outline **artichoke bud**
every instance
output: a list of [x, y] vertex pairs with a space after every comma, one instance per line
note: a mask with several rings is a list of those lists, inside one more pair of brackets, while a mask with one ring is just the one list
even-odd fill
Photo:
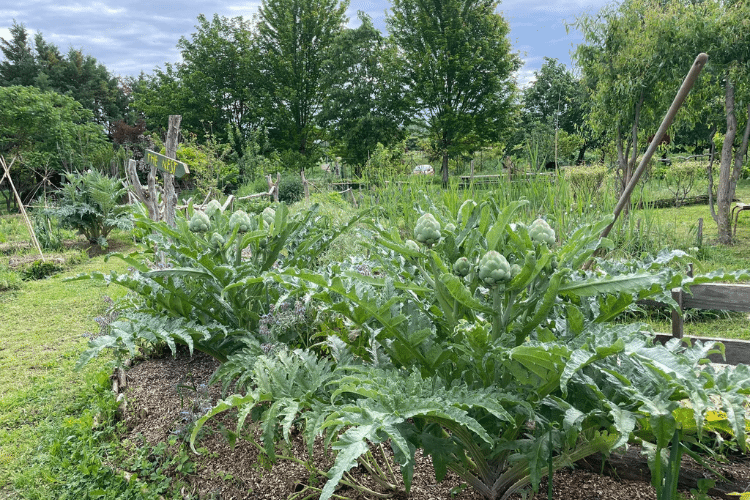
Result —
[[426, 213], [419, 218], [416, 224], [414, 231], [415, 240], [428, 246], [429, 247], [438, 243], [441, 237], [440, 224], [431, 213]]
[[195, 211], [192, 216], [188, 223], [188, 227], [190, 231], [197, 233], [201, 233], [208, 232], [211, 227], [211, 222], [208, 216], [203, 212], [199, 211]]
[[487, 286], [494, 286], [507, 281], [511, 278], [511, 270], [510, 265], [504, 256], [495, 250], [490, 250], [480, 259], [479, 266], [479, 277]]
[[555, 232], [544, 219], [536, 219], [528, 228], [529, 235], [535, 243], [540, 244], [553, 245], [556, 240]]
[[465, 257], [461, 257], [457, 259], [453, 265], [453, 270], [456, 275], [463, 277], [467, 276], [471, 270], [471, 264], [469, 260]]
[[242, 210], [238, 210], [231, 215], [229, 222], [229, 226], [233, 231], [236, 227], [238, 232], [242, 233], [250, 231], [251, 227], [251, 220], [248, 214]]

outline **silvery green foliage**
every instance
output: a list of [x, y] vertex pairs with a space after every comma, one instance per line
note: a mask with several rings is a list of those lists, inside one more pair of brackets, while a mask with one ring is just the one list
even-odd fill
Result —
[[81, 276], [74, 279], [96, 279], [124, 286], [139, 298], [122, 309], [121, 317], [109, 326], [109, 334], [95, 339], [81, 358], [79, 365], [85, 363], [105, 348], [114, 348], [120, 356], [133, 355], [141, 343], [165, 343], [175, 352], [176, 343], [205, 352], [222, 362], [248, 345], [261, 343], [265, 340], [259, 331], [261, 318], [284, 294], [269, 276], [288, 267], [312, 268], [317, 258], [336, 237], [357, 222], [355, 218], [343, 227], [331, 228], [325, 218], [319, 215], [317, 205], [291, 218], [286, 205], [280, 204], [274, 212], [274, 220], [269, 229], [264, 219], [269, 213], [250, 215], [243, 223], [249, 225], [246, 232], [240, 232], [241, 224], [232, 226], [228, 215], [216, 209], [211, 218], [211, 233], [191, 232], [190, 225], [195, 219], [204, 223], [206, 215], [196, 211], [187, 218], [179, 217], [174, 228], [150, 220], [144, 210], [137, 215], [137, 225], [147, 233], [142, 250], [129, 255], [114, 254], [132, 266], [130, 273], [104, 275], [100, 273]]
[[[309, 351], [280, 351], [266, 354], [251, 345], [228, 360], [236, 375], [242, 363], [253, 368], [242, 380], [246, 391], [228, 397], [197, 423], [192, 440], [208, 419], [229, 409], [238, 409], [240, 428], [248, 414], [263, 423], [266, 452], [274, 458], [274, 439], [287, 438], [292, 424], [301, 428], [309, 447], [318, 435], [337, 455], [320, 498], [331, 498], [341, 478], [367, 453], [370, 445], [388, 442], [409, 490], [417, 448], [431, 455], [438, 481], [450, 469], [489, 499], [505, 499], [527, 485], [537, 488], [542, 476], [590, 454], [623, 446], [635, 432], [661, 458], [675, 430], [682, 427], [675, 409], [686, 396], [697, 402], [689, 416], [697, 426], [715, 401], [729, 414], [740, 446], [745, 449], [743, 397], [750, 392], [750, 373], [745, 366], [722, 373], [699, 370], [709, 354], [721, 348], [713, 344], [687, 347], [674, 341], [662, 347], [643, 326], [610, 323], [639, 298], [659, 297], [685, 280], [671, 258], [661, 266], [655, 262], [614, 273], [601, 267], [588, 271], [581, 270], [597, 249], [610, 243], [598, 236], [612, 219], [578, 229], [559, 245], [535, 243], [525, 225], [511, 223], [522, 201], [503, 208], [466, 201], [453, 216], [427, 202], [425, 208], [441, 226], [456, 225], [425, 253], [413, 248], [396, 229], [371, 223], [368, 241], [372, 241], [366, 272], [360, 272], [361, 262], [335, 264], [324, 270], [286, 269], [272, 276], [281, 286], [310, 298], [346, 322], [325, 341], [329, 358]], [[505, 256], [513, 271], [502, 286], [488, 286], [478, 274], [482, 256], [492, 251]], [[464, 276], [454, 274], [451, 263], [469, 261], [469, 272]]]

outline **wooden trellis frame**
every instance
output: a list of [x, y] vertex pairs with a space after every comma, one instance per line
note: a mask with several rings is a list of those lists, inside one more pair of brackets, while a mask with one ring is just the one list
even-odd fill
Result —
[[0, 165], [3, 169], [3, 174], [0, 180], [0, 185], [2, 185], [3, 181], [7, 178], [9, 184], [19, 206], [21, 213], [34, 245], [40, 255], [42, 262], [46, 261], [44, 255], [38, 240], [36, 237], [33, 227], [25, 209], [24, 205], [17, 191], [10, 175], [10, 170], [18, 157], [14, 157], [9, 166], [2, 155], [0, 155]]

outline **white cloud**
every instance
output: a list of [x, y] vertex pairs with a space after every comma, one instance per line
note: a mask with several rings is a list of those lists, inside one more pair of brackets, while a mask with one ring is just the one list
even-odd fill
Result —
[[127, 10], [124, 8], [112, 8], [101, 2], [93, 2], [88, 4], [83, 4], [79, 3], [63, 5], [52, 5], [48, 7], [50, 10], [72, 14], [96, 14], [115, 15], [124, 14]]
[[518, 86], [522, 89], [527, 87], [532, 84], [535, 80], [535, 74], [534, 76], [535, 69], [525, 67], [517, 71], [515, 75]]
[[226, 6], [225, 9], [234, 13], [234, 16], [238, 15], [242, 15], [244, 17], [249, 17], [253, 14], [257, 12], [262, 2], [247, 2], [238, 4], [234, 4]]

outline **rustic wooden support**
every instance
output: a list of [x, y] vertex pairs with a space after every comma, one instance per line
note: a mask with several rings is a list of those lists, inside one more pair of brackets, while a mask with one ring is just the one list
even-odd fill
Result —
[[[166, 172], [163, 173], [164, 179], [164, 187], [157, 185], [156, 178], [157, 167], [151, 164], [145, 188], [139, 181], [136, 168], [136, 161], [130, 159], [125, 170], [130, 196], [143, 203], [147, 208], [150, 220], [159, 221], [164, 220], [171, 226], [175, 226], [175, 214], [177, 206], [177, 198], [174, 188], [174, 176]], [[169, 115], [169, 128], [167, 136], [166, 151], [168, 157], [174, 159], [177, 145], [181, 115]]]
[[732, 339], [701, 337], [684, 337], [684, 310], [689, 308], [723, 310], [743, 312], [750, 312], [750, 285], [712, 283], [692, 285], [689, 294], [681, 288], [672, 289], [672, 297], [679, 306], [672, 311], [672, 336], [658, 335], [657, 340], [665, 342], [672, 338], [678, 338], [692, 341], [699, 340], [705, 343], [715, 341], [721, 342], [725, 347], [726, 360], [718, 355], [709, 356], [712, 362], [732, 364], [733, 365], [750, 362], [750, 342]]
[[308, 200], [310, 196], [309, 183], [305, 176], [305, 173], [303, 169], [301, 172], [301, 178], [303, 186], [304, 192], [304, 196], [305, 200]]
[[279, 191], [280, 177], [280, 173], [277, 173], [276, 179], [275, 183], [274, 183], [270, 174], [265, 177], [267, 181], [269, 189], [269, 194], [272, 195], [275, 202], [279, 202]]
[[[624, 207], [629, 204], [631, 195], [647, 165], [667, 131], [682, 104], [687, 97], [691, 89], [707, 61], [708, 57], [706, 53], [701, 53], [696, 58], [691, 68], [676, 95], [658, 130], [642, 158], [640, 163], [623, 192], [614, 210], [614, 219], [612, 223], [605, 228], [601, 234], [602, 239], [607, 237]], [[593, 261], [589, 261], [585, 267], [588, 268]]]
[[682, 300], [683, 296], [682, 289], [672, 289], [671, 294], [673, 299], [677, 304], [677, 308], [672, 310], [671, 316], [672, 326], [672, 336], [676, 338], [682, 338], [684, 334], [684, 328], [683, 305]]
[[677, 289], [682, 296], [681, 299], [683, 308], [711, 309], [715, 309], [745, 312], [750, 312], [750, 285], [736, 284], [732, 284], [710, 283], [711, 284], [698, 284], [690, 286], [690, 292], [688, 293], [681, 289]]
[[[174, 175], [166, 172], [163, 173], [164, 187], [164, 209], [163, 218], [170, 227], [175, 227], [175, 222], [177, 199], [176, 193], [174, 187]], [[181, 115], [170, 115], [168, 123], [168, 131], [165, 145], [166, 149], [166, 156], [176, 160], [176, 151], [181, 120]]]
[[233, 206], [233, 203], [235, 199], [234, 195], [230, 195], [227, 199], [222, 207], [222, 212], [224, 212], [231, 206]]

